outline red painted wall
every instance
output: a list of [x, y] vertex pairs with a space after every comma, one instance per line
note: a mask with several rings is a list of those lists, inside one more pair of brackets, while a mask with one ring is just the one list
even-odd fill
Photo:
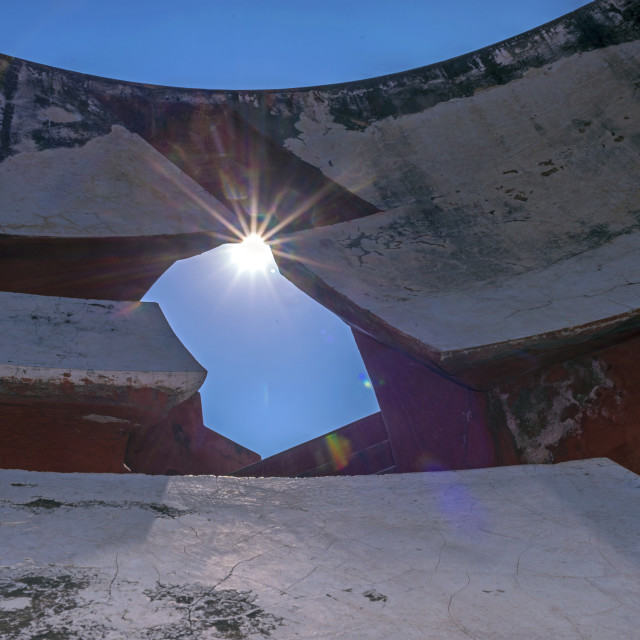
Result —
[[640, 336], [585, 356], [537, 369], [486, 391], [472, 390], [453, 381], [362, 333], [353, 331], [378, 398], [398, 472], [446, 469], [463, 469], [521, 463], [559, 462], [594, 457], [607, 457], [640, 474], [640, 359]]
[[640, 348], [640, 336], [621, 344], [599, 351], [591, 355], [560, 363], [545, 369], [532, 372], [494, 390], [494, 420], [509, 419], [521, 437], [521, 457], [524, 463], [528, 461], [525, 448], [529, 441], [531, 446], [545, 437], [544, 429], [551, 429], [561, 435], [549, 449], [550, 460], [555, 462], [596, 457], [608, 457], [636, 473], [640, 473]]
[[384, 472], [393, 472], [395, 467], [386, 429], [380, 413], [376, 413], [334, 431], [272, 456], [252, 465], [237, 471], [232, 475], [254, 477], [309, 477], [333, 475], [365, 475]]
[[377, 397], [389, 436], [397, 471], [401, 472], [477, 468], [517, 463], [517, 458], [511, 436], [505, 428], [492, 426], [487, 419], [487, 400], [485, 394], [467, 388], [445, 378], [405, 355], [386, 346], [366, 335], [354, 330], [354, 336], [366, 366]]
[[200, 394], [196, 393], [190, 398], [173, 408], [164, 420], [145, 430], [132, 433], [128, 445], [125, 458], [127, 466], [135, 473], [178, 475], [227, 475], [239, 468], [260, 460], [259, 455], [204, 426]]
[[124, 456], [130, 431], [135, 427], [131, 422], [100, 423], [85, 419], [86, 415], [112, 413], [112, 408], [39, 402], [29, 404], [0, 404], [0, 468], [14, 468], [35, 471], [121, 473], [129, 472], [124, 463]]

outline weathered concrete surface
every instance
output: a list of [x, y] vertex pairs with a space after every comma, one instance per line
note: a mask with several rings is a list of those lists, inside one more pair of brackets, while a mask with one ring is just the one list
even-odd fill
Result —
[[70, 299], [1, 292], [0, 387], [0, 467], [63, 471], [125, 471], [124, 454], [130, 432], [148, 427], [163, 419], [172, 407], [193, 395], [207, 374], [177, 339], [155, 303], [133, 303]]
[[382, 415], [378, 412], [349, 424], [336, 430], [237, 470], [232, 475], [247, 477], [317, 477], [331, 475], [364, 475], [396, 472], [396, 468], [389, 438]]
[[171, 407], [197, 392], [207, 373], [177, 339], [156, 303], [124, 302], [108, 302], [97, 300], [80, 300], [0, 292], [2, 339], [0, 343], [0, 395], [5, 399], [15, 396], [45, 398], [71, 397], [78, 402], [86, 401], [94, 395], [119, 402], [128, 394], [140, 390], [150, 390], [166, 398]]
[[289, 247], [299, 266], [280, 260], [280, 265], [297, 284], [345, 317], [352, 325], [473, 386], [486, 387], [537, 365], [531, 359], [564, 359], [563, 347], [592, 349], [594, 341], [615, 341], [639, 327], [640, 275], [636, 254], [640, 241], [640, 200], [637, 177], [640, 172], [640, 97], [635, 86], [640, 60], [640, 42], [636, 41], [567, 57], [511, 82], [410, 115], [383, 119], [362, 131], [348, 131], [335, 125], [333, 134], [317, 135], [314, 127], [301, 135], [305, 148], [332, 159], [335, 171], [360, 166], [359, 183], [366, 184], [368, 199], [390, 210], [363, 219], [299, 234]]
[[10, 157], [0, 164], [0, 223], [3, 233], [33, 237], [39, 236], [72, 238], [161, 236], [165, 235], [219, 231], [223, 228], [218, 219], [225, 207], [140, 137], [115, 124], [109, 133], [89, 140], [84, 146], [65, 147], [20, 153]]
[[242, 236], [257, 225], [301, 228], [355, 218], [378, 210], [265, 136], [225, 103], [225, 93], [169, 89], [105, 80], [0, 55], [0, 242], [6, 267], [0, 275], [0, 289], [40, 294], [111, 299], [139, 299], [171, 263]]
[[64, 74], [4, 57], [0, 59], [0, 233], [3, 267], [0, 273], [0, 289], [19, 292], [103, 299], [138, 299], [174, 261], [217, 246], [231, 236], [228, 227], [233, 216], [224, 205], [141, 138], [127, 130], [90, 95], [79, 90]]
[[176, 260], [220, 244], [231, 235], [222, 220], [232, 217], [222, 204], [141, 138], [114, 124], [109, 133], [93, 138], [81, 146], [26, 151], [9, 157], [0, 166], [0, 243], [3, 248], [3, 274], [0, 278], [1, 289], [31, 293], [138, 300], [162, 272]]
[[0, 634], [7, 640], [25, 640], [36, 637], [95, 638], [240, 638], [380, 640], [390, 638], [460, 640], [472, 637], [481, 640], [635, 640], [640, 620], [637, 586], [640, 580], [638, 477], [605, 459], [562, 464], [426, 474], [387, 475], [351, 478], [267, 479], [42, 474], [16, 471], [0, 471]]
[[135, 473], [170, 475], [228, 475], [240, 468], [261, 460], [258, 454], [236, 443], [222, 435], [204, 426], [200, 394], [196, 393], [189, 398], [173, 408], [162, 421], [145, 430], [139, 429], [130, 434], [124, 459], [128, 468]]

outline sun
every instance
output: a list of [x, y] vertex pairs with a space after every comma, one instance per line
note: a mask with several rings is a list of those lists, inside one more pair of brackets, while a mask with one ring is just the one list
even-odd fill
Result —
[[237, 267], [239, 271], [258, 272], [263, 272], [273, 263], [273, 257], [270, 248], [258, 234], [252, 233], [245, 238], [241, 243], [231, 245], [231, 257], [233, 262]]

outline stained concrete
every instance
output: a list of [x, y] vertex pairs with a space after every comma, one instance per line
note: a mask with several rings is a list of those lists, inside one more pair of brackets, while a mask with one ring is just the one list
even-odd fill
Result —
[[92, 639], [242, 638], [380, 640], [384, 638], [507, 640], [633, 640], [640, 623], [639, 477], [607, 460], [601, 459], [550, 466], [520, 466], [474, 471], [341, 478], [291, 479], [251, 479], [204, 477], [164, 478], [143, 476], [73, 475], [0, 471], [0, 632], [5, 640], [24, 640], [38, 636]]
[[0, 163], [0, 232], [12, 235], [86, 238], [123, 236], [128, 237], [151, 236], [204, 232], [230, 234], [220, 220], [232, 216], [220, 202], [137, 135], [116, 124], [108, 134], [96, 137], [81, 146], [31, 151], [17, 154]]
[[[180, 407], [198, 391], [207, 373], [178, 340], [156, 303], [85, 300], [0, 292], [0, 425], [0, 467], [67, 472], [131, 472], [124, 460], [130, 445], [144, 438], [149, 429], [162, 422], [174, 407]], [[199, 442], [207, 440], [200, 405], [197, 397], [197, 406], [182, 427]], [[181, 464], [189, 469], [189, 448], [171, 438], [165, 441], [165, 460], [171, 469], [170, 458], [181, 458]], [[218, 472], [230, 468], [228, 464], [216, 466], [215, 455], [208, 465], [199, 461], [198, 468]], [[256, 456], [236, 452], [242, 460], [230, 470], [254, 460]], [[233, 443], [225, 442], [226, 447], [233, 449]], [[217, 438], [212, 431], [209, 440]]]
[[[378, 120], [362, 131], [350, 131], [334, 121], [325, 104], [319, 103], [299, 120], [300, 136], [287, 140], [287, 147], [386, 212], [280, 239], [288, 260], [279, 259], [282, 268], [300, 287], [316, 296], [355, 326], [391, 345], [400, 343], [404, 351], [470, 383], [479, 381], [465, 376], [465, 368], [474, 363], [538, 344], [550, 349], [573, 337], [591, 342], [597, 333], [638, 322], [637, 310], [640, 306], [640, 273], [635, 255], [640, 245], [640, 200], [636, 183], [640, 168], [640, 97], [635, 86], [640, 59], [640, 40], [573, 55], [523, 74], [522, 78], [412, 114]], [[495, 382], [486, 370], [484, 384]]]
[[[79, 401], [83, 395], [91, 396], [97, 389], [108, 390], [152, 390], [169, 396], [174, 404], [189, 397], [198, 390], [206, 376], [206, 372], [177, 339], [156, 303], [122, 302], [107, 302], [100, 300], [81, 300], [0, 292], [2, 339], [0, 343], [0, 383], [3, 394], [16, 397], [57, 398]], [[70, 386], [75, 387], [72, 395], [65, 389]]]

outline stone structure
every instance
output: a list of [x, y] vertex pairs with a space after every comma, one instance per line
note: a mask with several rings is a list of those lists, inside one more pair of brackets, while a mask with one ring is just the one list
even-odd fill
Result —
[[[637, 371], [640, 325], [640, 1], [599, 0], [524, 35], [449, 61], [390, 76], [332, 86], [272, 91], [204, 91], [148, 86], [86, 76], [9, 58], [0, 58], [0, 232], [1, 256], [0, 291], [107, 300], [137, 300], [171, 262], [223, 243], [257, 216], [265, 216], [280, 268], [289, 280], [351, 324], [378, 396], [382, 414], [347, 429], [360, 443], [387, 444], [391, 456], [384, 468], [405, 471], [555, 461], [588, 456], [608, 456], [639, 472]], [[153, 462], [149, 453], [151, 431], [139, 430], [129, 438], [131, 455], [150, 472], [188, 472], [191, 452]], [[148, 424], [167, 440], [179, 441], [185, 429], [161, 424], [171, 407], [150, 403]], [[274, 472], [292, 468], [289, 453], [267, 465]], [[41, 387], [34, 386], [20, 401], [28, 413]], [[243, 450], [223, 472], [243, 465], [252, 454]], [[385, 427], [381, 438], [368, 432], [370, 423]], [[180, 415], [198, 415], [196, 399]], [[19, 344], [12, 356], [21, 365]], [[363, 471], [382, 471], [377, 462]]]
[[353, 640], [412, 639], [477, 640], [636, 640], [640, 623], [638, 592], [640, 571], [638, 476], [608, 460], [597, 459], [552, 465], [529, 465], [453, 472], [303, 479], [280, 478], [150, 477], [139, 475], [57, 474], [0, 469], [0, 630], [3, 640], [124, 638], [152, 640], [204, 639]]

